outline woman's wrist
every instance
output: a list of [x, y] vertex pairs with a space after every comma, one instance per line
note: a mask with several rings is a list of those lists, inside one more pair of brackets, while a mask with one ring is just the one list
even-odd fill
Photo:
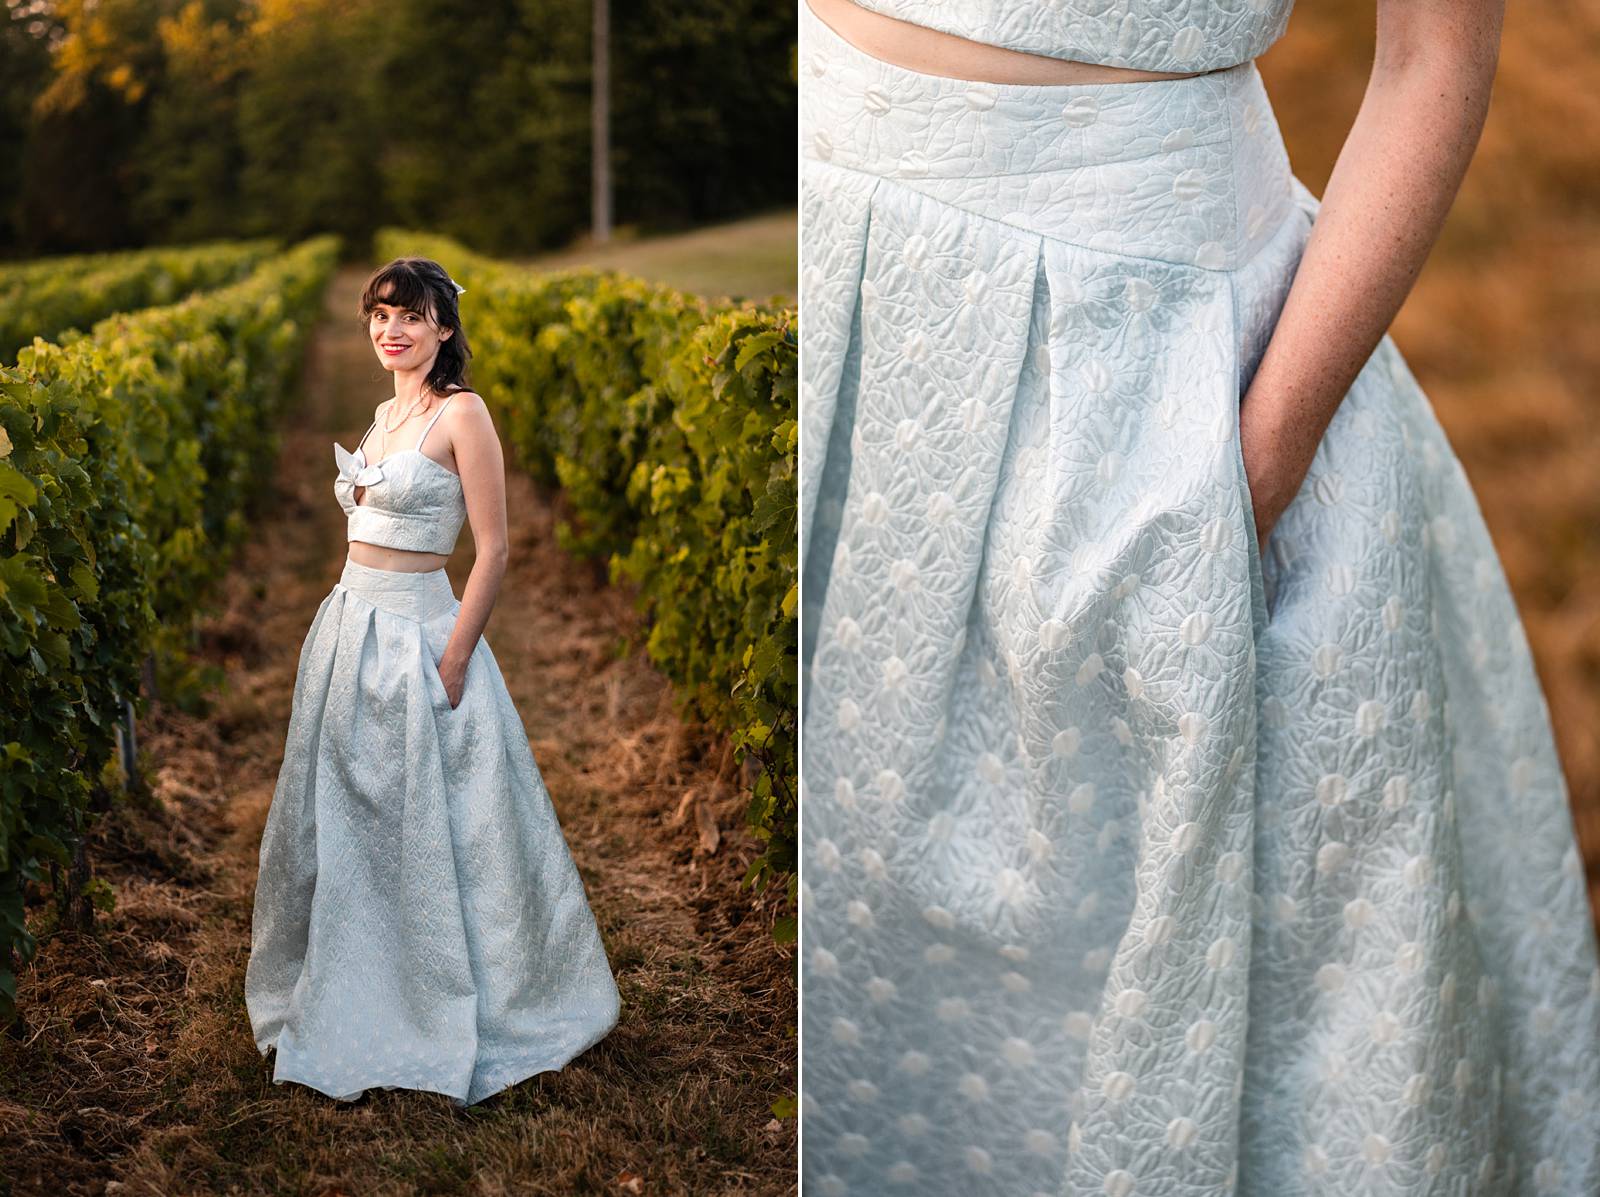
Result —
[[1258, 537], [1263, 544], [1279, 517], [1297, 495], [1310, 468], [1327, 422], [1315, 419], [1287, 399], [1286, 395], [1262, 384], [1259, 372], [1241, 405], [1239, 435]]
[[462, 594], [457, 620], [441, 660], [441, 670], [448, 661], [452, 666], [464, 669], [482, 635], [506, 570], [506, 555], [504, 549], [496, 549], [492, 545], [481, 547]]

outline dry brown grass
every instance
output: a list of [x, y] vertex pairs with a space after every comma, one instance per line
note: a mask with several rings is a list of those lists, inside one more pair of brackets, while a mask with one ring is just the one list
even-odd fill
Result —
[[[94, 837], [98, 872], [116, 887], [117, 907], [93, 936], [50, 935], [20, 984], [26, 1023], [5, 1047], [0, 1075], [0, 1175], [19, 1194], [367, 1194], [774, 1193], [794, 1191], [794, 1122], [774, 1120], [769, 1105], [795, 1088], [793, 960], [769, 938], [779, 895], [756, 898], [737, 886], [755, 848], [742, 829], [740, 787], [721, 742], [677, 718], [669, 685], [634, 651], [642, 633], [626, 594], [606, 586], [600, 567], [568, 558], [553, 545], [553, 502], [516, 473], [508, 480], [513, 562], [486, 634], [511, 688], [600, 924], [622, 996], [621, 1022], [610, 1036], [559, 1073], [546, 1073], [463, 1112], [436, 1094], [378, 1090], [347, 1106], [298, 1085], [275, 1086], [252, 1042], [242, 996], [259, 839], [281, 757], [299, 648], [313, 612], [343, 564], [343, 520], [331, 492], [331, 439], [354, 443], [388, 381], [346, 319], [363, 271], [343, 270], [328, 295], [330, 320], [313, 344], [301, 407], [285, 440], [271, 496], [203, 634], [206, 655], [225, 668], [229, 685], [205, 719], [158, 707], [141, 727], [154, 798], [104, 821]], [[470, 565], [470, 545], [450, 566], [459, 593]]]
[[[1392, 332], [1428, 394], [1475, 488], [1525, 622], [1553, 718], [1595, 906], [1600, 918], [1600, 408], [1600, 337], [1600, 195], [1594, 166], [1600, 159], [1600, 92], [1589, 85], [1600, 59], [1600, 11], [1592, 5], [1556, 0], [1542, 5], [1509, 5], [1490, 114], [1478, 152], [1439, 242]], [[1288, 35], [1260, 61], [1298, 175], [1320, 194], [1361, 98], [1373, 45], [1371, 6], [1305, 3], [1296, 13]]]
[[713, 297], [734, 296], [793, 304], [798, 288], [798, 211], [791, 208], [677, 233], [636, 239], [630, 229], [619, 229], [613, 242], [601, 246], [584, 239], [567, 248], [521, 261], [534, 269], [553, 270], [581, 267], [616, 270], [668, 286]]

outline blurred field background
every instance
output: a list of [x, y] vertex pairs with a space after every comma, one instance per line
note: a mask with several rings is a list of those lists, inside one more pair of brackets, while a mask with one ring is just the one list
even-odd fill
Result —
[[[1433, 404], [1475, 488], [1523, 617], [1554, 720], [1594, 904], [1600, 912], [1600, 407], [1600, 142], [1600, 92], [1593, 86], [1600, 57], [1600, 4], [1549, 0], [1541, 4], [1509, 4], [1488, 122], [1478, 150], [1443, 234], [1391, 332]], [[1284, 38], [1259, 61], [1297, 174], [1319, 196], [1362, 97], [1374, 45], [1372, 5], [1300, 0]]]

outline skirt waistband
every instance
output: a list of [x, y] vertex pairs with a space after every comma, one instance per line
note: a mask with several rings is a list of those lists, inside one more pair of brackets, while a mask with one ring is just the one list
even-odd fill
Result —
[[804, 165], [825, 164], [886, 179], [959, 208], [1046, 236], [1111, 252], [1221, 270], [1238, 268], [1266, 243], [1303, 197], [1293, 178], [1274, 114], [1253, 61], [1188, 78], [1128, 83], [1029, 85], [975, 82], [924, 74], [869, 56], [843, 38], [800, 3], [801, 135]]
[[445, 568], [417, 572], [379, 569], [363, 565], [347, 558], [338, 585], [354, 593], [381, 610], [419, 622], [426, 622], [452, 609], [457, 599]]

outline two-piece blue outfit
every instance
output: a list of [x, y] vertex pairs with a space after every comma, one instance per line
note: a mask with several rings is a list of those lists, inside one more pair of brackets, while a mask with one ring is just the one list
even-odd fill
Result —
[[[472, 651], [461, 700], [453, 709], [437, 668], [461, 608], [445, 570], [393, 572], [346, 561], [340, 580], [318, 608], [301, 651], [284, 758], [263, 835], [245, 988], [255, 1041], [263, 1055], [275, 1047], [274, 1081], [294, 1081], [346, 1100], [374, 1087], [431, 1090], [471, 1105], [535, 1073], [560, 1068], [613, 1029], [620, 1000], [593, 914], [504, 678], [485, 638]], [[460, 476], [421, 450], [449, 399], [445, 399], [414, 448], [392, 451], [375, 464], [336, 445], [335, 494], [347, 514], [347, 539], [413, 551], [451, 553], [466, 513]]]

